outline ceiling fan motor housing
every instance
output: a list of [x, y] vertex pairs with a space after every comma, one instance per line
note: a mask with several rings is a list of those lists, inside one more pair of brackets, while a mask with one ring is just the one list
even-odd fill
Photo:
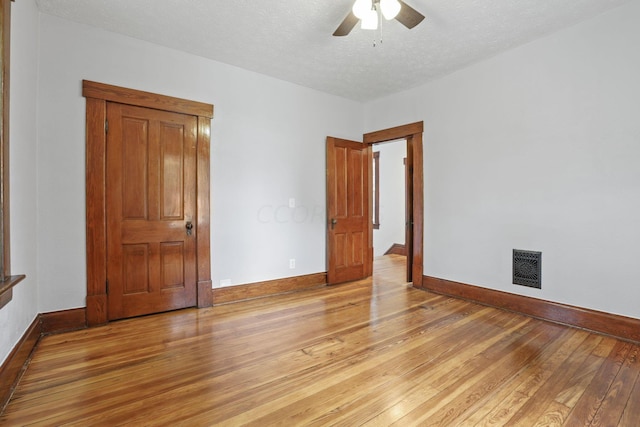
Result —
[[[395, 19], [409, 29], [413, 28], [421, 22], [426, 17], [401, 0], [356, 0], [352, 8], [333, 34], [333, 36], [347, 36], [359, 21], [366, 19], [368, 14], [374, 13], [377, 24], [377, 7], [381, 10], [386, 19]], [[374, 19], [370, 16], [369, 19]]]

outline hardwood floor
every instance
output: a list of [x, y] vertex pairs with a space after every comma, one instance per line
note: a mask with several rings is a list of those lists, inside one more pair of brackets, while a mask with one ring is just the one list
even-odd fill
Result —
[[640, 345], [410, 288], [403, 282], [404, 258], [391, 254], [376, 264], [376, 274], [369, 280], [197, 310], [191, 309], [121, 321], [100, 327], [43, 338], [22, 381], [0, 419], [2, 425], [146, 425], [256, 425], [330, 425], [549, 426], [640, 426]]

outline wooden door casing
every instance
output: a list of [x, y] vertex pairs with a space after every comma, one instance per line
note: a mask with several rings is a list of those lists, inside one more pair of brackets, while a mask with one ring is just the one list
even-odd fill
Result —
[[411, 269], [410, 277], [414, 287], [422, 287], [423, 275], [424, 203], [423, 153], [423, 135], [424, 125], [422, 121], [368, 133], [363, 135], [363, 143], [370, 146], [374, 144], [401, 139], [406, 139], [407, 143], [407, 209], [406, 213], [410, 237], [406, 239], [408, 268]]
[[[196, 306], [196, 250], [195, 239], [197, 231], [193, 226], [196, 208], [196, 179], [195, 172], [197, 120], [192, 116], [108, 102], [107, 113], [109, 128], [107, 135], [107, 267], [109, 318], [115, 319]], [[192, 228], [187, 232], [188, 224]]]
[[405, 189], [405, 253], [407, 262], [406, 263], [406, 282], [413, 282], [413, 199], [413, 174], [409, 165], [413, 165], [411, 145], [410, 141], [405, 141], [406, 146], [406, 156], [404, 159]]
[[210, 129], [213, 116], [213, 105], [84, 80], [83, 85], [83, 95], [86, 99], [86, 231], [87, 279], [86, 317], [88, 326], [103, 324], [109, 321], [107, 290], [107, 259], [106, 178], [106, 135], [107, 103], [112, 102], [195, 116], [197, 123], [196, 154], [195, 170], [196, 180], [196, 209], [194, 222], [196, 253], [196, 286], [198, 307], [212, 306], [210, 242]]
[[369, 192], [371, 176], [370, 169], [372, 153], [370, 147], [359, 142], [327, 137], [327, 218], [328, 222], [327, 241], [327, 254], [328, 260], [327, 283], [333, 284], [362, 279], [370, 275], [373, 256], [373, 251], [370, 227], [371, 213]]

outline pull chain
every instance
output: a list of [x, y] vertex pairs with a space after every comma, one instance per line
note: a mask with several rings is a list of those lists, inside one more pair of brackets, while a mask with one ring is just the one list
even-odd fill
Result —
[[[382, 45], [383, 39], [383, 29], [382, 31], [383, 20], [380, 11], [374, 6], [375, 9], [378, 17], [379, 29], [379, 44]], [[373, 46], [374, 48], [377, 46], [376, 39], [374, 38], [373, 42]]]

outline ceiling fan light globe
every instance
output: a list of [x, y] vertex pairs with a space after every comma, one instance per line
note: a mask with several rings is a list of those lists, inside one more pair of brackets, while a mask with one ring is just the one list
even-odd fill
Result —
[[361, 29], [366, 30], [376, 30], [378, 27], [378, 15], [376, 11], [377, 10], [370, 10], [367, 14], [361, 21]]
[[385, 19], [389, 20], [393, 19], [397, 16], [401, 9], [401, 3], [397, 0], [380, 0], [380, 5], [381, 11]]
[[356, 0], [352, 8], [353, 14], [358, 18], [362, 20], [366, 18], [367, 14], [372, 10], [372, 0]]

